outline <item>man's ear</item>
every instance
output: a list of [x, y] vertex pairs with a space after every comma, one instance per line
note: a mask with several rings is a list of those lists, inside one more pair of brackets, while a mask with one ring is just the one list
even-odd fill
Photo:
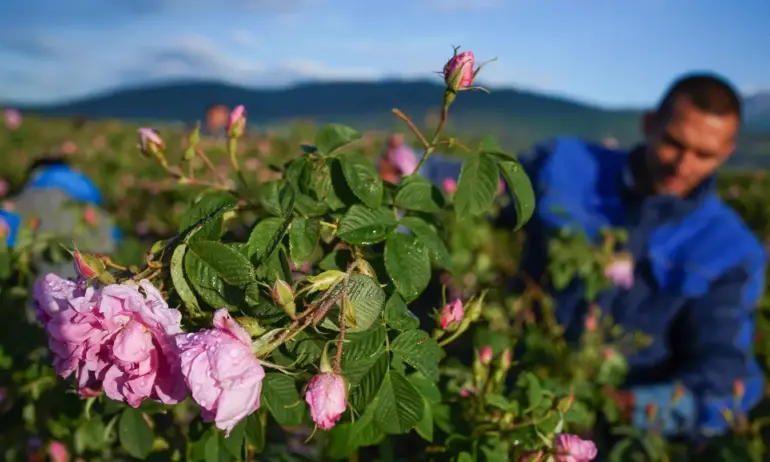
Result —
[[651, 111], [647, 111], [643, 113], [641, 120], [641, 133], [646, 137], [650, 136], [654, 129], [657, 118], [657, 114]]

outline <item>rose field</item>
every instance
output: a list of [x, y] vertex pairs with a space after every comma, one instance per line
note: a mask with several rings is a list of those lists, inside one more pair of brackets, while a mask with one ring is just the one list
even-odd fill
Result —
[[[770, 400], [763, 401], [747, 416], [726, 407], [722, 414], [731, 431], [706, 440], [666, 440], [654, 424], [668, 409], [644, 408], [649, 431], [630, 425], [614, 398], [626, 375], [625, 354], [649, 346], [644, 332], [624, 332], [596, 309], [589, 312], [580, 346], [567, 345], [546, 293], [532, 283], [518, 284], [518, 257], [527, 240], [521, 230], [535, 210], [536, 195], [515, 154], [491, 138], [444, 132], [445, 123], [474, 82], [460, 53], [445, 68], [447, 91], [436, 94], [437, 126], [423, 127], [397, 108], [392, 114], [423, 161], [436, 153], [464, 159], [456, 189], [447, 190], [414, 173], [395, 183], [383, 181], [375, 165], [387, 135], [340, 125], [297, 124], [280, 131], [247, 128], [249, 107], [234, 109], [223, 136], [212, 136], [199, 127], [71, 118], [45, 118], [26, 113], [18, 127], [0, 127], [1, 176], [7, 181], [4, 207], [11, 211], [31, 162], [46, 153], [59, 153], [96, 183], [104, 196], [104, 207], [123, 233], [116, 253], [101, 255], [89, 230], [108, 218], [84, 209], [77, 234], [64, 236], [39, 231], [45, 216], [24, 220], [12, 248], [0, 248], [0, 451], [2, 460], [163, 461], [590, 461], [599, 453], [611, 461], [763, 461], [767, 455]], [[548, 275], [557, 288], [581, 277], [589, 301], [611, 284], [605, 271], [623, 234], [609, 229], [601, 243], [568, 234], [552, 241]], [[720, 192], [762, 240], [770, 238], [770, 180], [763, 171], [730, 171], [720, 175]], [[759, 305], [755, 349], [763, 368], [768, 371], [769, 297]], [[39, 271], [39, 261], [76, 267], [77, 279]], [[514, 210], [517, 222], [505, 228], [494, 225], [501, 210]], [[734, 384], [735, 402], [742, 400], [743, 384]]]

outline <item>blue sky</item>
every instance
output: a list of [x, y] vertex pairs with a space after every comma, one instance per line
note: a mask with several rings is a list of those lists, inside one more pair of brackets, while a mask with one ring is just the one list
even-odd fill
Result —
[[488, 66], [481, 75], [489, 87], [517, 87], [551, 92], [609, 106], [642, 106], [652, 104], [675, 75], [692, 70], [711, 70], [727, 75], [744, 93], [770, 89], [770, 1], [764, 0], [217, 0], [4, 0], [0, 1], [0, 101], [49, 102], [70, 99], [123, 86], [186, 77], [218, 79], [254, 87], [283, 86], [310, 80], [402, 78], [431, 78], [432, 72], [440, 70], [455, 44], [474, 51], [479, 60], [497, 56], [498, 61]]

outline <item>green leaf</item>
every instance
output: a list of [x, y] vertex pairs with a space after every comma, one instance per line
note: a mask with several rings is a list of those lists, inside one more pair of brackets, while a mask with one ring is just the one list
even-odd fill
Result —
[[348, 211], [341, 220], [338, 229], [338, 234], [341, 239], [351, 244], [358, 245], [370, 245], [385, 240], [390, 232], [396, 229], [397, 223], [392, 210], [384, 207], [376, 209], [370, 209], [362, 205], [357, 204], [350, 207]]
[[369, 208], [374, 209], [380, 206], [383, 194], [383, 183], [379, 174], [372, 163], [362, 154], [352, 153], [343, 155], [340, 159], [342, 170], [347, 183], [354, 194]]
[[[347, 294], [348, 299], [355, 315], [355, 326], [348, 325], [347, 331], [352, 333], [366, 331], [378, 320], [379, 320], [385, 305], [386, 297], [385, 293], [377, 282], [370, 277], [355, 273], [351, 275], [348, 283]], [[340, 305], [338, 303], [329, 313], [322, 323], [323, 327], [334, 330], [339, 330], [338, 322]]]
[[390, 348], [393, 353], [397, 355], [406, 363], [423, 374], [429, 379], [437, 382], [439, 378], [438, 364], [440, 360], [440, 349], [437, 342], [426, 332], [419, 330], [411, 330], [402, 333], [391, 343]]
[[530, 220], [534, 212], [536, 202], [533, 187], [529, 178], [520, 164], [515, 160], [499, 162], [500, 173], [502, 174], [508, 184], [513, 196], [514, 203], [517, 219], [517, 223], [515, 229], [519, 229]]
[[466, 452], [461, 452], [457, 458], [457, 462], [476, 462], [476, 460], [470, 453]]
[[144, 460], [152, 451], [154, 438], [153, 432], [143, 417], [143, 413], [136, 409], [128, 407], [123, 411], [119, 420], [118, 429], [119, 437], [121, 445], [127, 453], [136, 458]]
[[225, 438], [223, 433], [220, 433], [221, 444], [234, 459], [240, 459], [243, 454], [243, 446], [245, 439], [245, 435], [247, 419], [244, 419], [239, 422], [231, 431], [230, 435]]
[[275, 216], [285, 218], [289, 216], [292, 212], [296, 198], [294, 189], [290, 183], [285, 180], [276, 180], [265, 183], [262, 187], [260, 201], [267, 212]]
[[410, 176], [405, 178], [400, 185], [395, 197], [395, 205], [402, 209], [430, 213], [435, 213], [443, 209], [445, 205], [445, 199], [443, 193], [434, 185], [426, 179], [420, 176]]
[[231, 194], [222, 192], [210, 192], [202, 195], [198, 201], [192, 204], [182, 216], [180, 220], [179, 233], [188, 233], [198, 226], [202, 226], [194, 235], [189, 238], [190, 241], [201, 240], [217, 240], [221, 236], [223, 223], [222, 214], [227, 210], [236, 205], [236, 200]]
[[315, 139], [315, 146], [322, 152], [328, 155], [333, 153], [341, 148], [361, 139], [361, 134], [353, 128], [344, 125], [336, 124], [329, 124], [320, 128], [316, 134]]
[[196, 292], [211, 308], [219, 308], [230, 305], [229, 301], [224, 298], [224, 283], [216, 271], [202, 260], [193, 252], [186, 252], [184, 259], [184, 266], [185, 273]]
[[399, 331], [404, 331], [419, 328], [419, 318], [410, 311], [400, 295], [394, 293], [388, 300], [385, 307], [385, 320], [388, 326]]
[[442, 399], [442, 396], [437, 383], [427, 378], [426, 376], [419, 372], [415, 372], [408, 376], [409, 381], [418, 389], [421, 394], [429, 403], [440, 404]]
[[431, 276], [431, 269], [429, 252], [423, 243], [415, 237], [399, 233], [392, 233], [387, 237], [384, 254], [385, 264], [388, 274], [393, 282], [396, 289], [403, 298], [408, 302], [415, 300], [428, 286]]
[[524, 372], [518, 380], [520, 386], [526, 387], [526, 393], [528, 405], [524, 412], [526, 413], [537, 407], [543, 399], [543, 391], [539, 379], [533, 374], [529, 372]]
[[193, 318], [197, 318], [203, 315], [196, 296], [186, 279], [184, 271], [184, 258], [187, 248], [186, 244], [180, 244], [175, 249], [172, 255], [171, 261], [170, 272], [174, 288], [182, 301], [189, 315]]
[[346, 336], [343, 348], [342, 367], [343, 373], [347, 380], [350, 388], [357, 387], [362, 377], [368, 373], [370, 367], [385, 351], [385, 346], [386, 334], [384, 329], [378, 326], [367, 331], [358, 333], [352, 333]]
[[480, 152], [490, 154], [497, 156], [505, 156], [505, 160], [512, 158], [512, 157], [505, 153], [505, 152], [500, 146], [496, 139], [492, 136], [488, 135], [483, 138], [479, 144], [477, 151]]
[[385, 375], [376, 399], [375, 420], [378, 427], [386, 434], [400, 434], [407, 433], [422, 419], [424, 410], [422, 397], [417, 389], [399, 372], [391, 370]]
[[348, 370], [352, 370], [356, 374], [357, 382], [355, 386], [351, 386], [349, 397], [349, 401], [354, 408], [360, 411], [367, 407], [380, 390], [384, 378], [388, 372], [389, 362], [389, 355], [382, 350], [373, 360], [361, 361], [355, 364], [355, 368], [348, 366]]
[[253, 447], [258, 454], [264, 449], [265, 443], [265, 435], [264, 426], [262, 420], [262, 414], [258, 411], [245, 418], [246, 424], [245, 432], [246, 442]]
[[417, 423], [415, 430], [422, 438], [428, 442], [432, 443], [433, 441], [434, 426], [432, 408], [430, 404], [425, 400], [423, 400], [423, 407], [424, 407], [422, 419]]
[[448, 250], [444, 242], [435, 230], [424, 220], [418, 217], [403, 217], [400, 222], [412, 231], [415, 235], [428, 249], [431, 257], [437, 266], [446, 269], [450, 269], [452, 265], [452, 260]]
[[216, 271], [219, 276], [228, 284], [238, 287], [243, 287], [255, 280], [255, 270], [249, 259], [225, 244], [219, 242], [209, 241], [198, 241], [190, 243], [189, 247], [190, 251], [194, 253], [204, 262]]
[[282, 218], [267, 218], [258, 222], [251, 232], [248, 241], [248, 255], [252, 262], [265, 263], [274, 253], [281, 241], [290, 223]]
[[320, 234], [320, 223], [318, 219], [296, 218], [292, 221], [289, 235], [290, 243], [290, 251], [291, 259], [297, 264], [301, 264], [309, 258], [317, 246]]
[[478, 216], [489, 210], [495, 198], [499, 182], [499, 175], [496, 162], [489, 154], [478, 153], [470, 156], [463, 162], [454, 199], [454, 205], [458, 220], [472, 216]]
[[297, 390], [295, 382], [291, 377], [282, 373], [267, 373], [263, 381], [262, 400], [278, 423], [283, 426], [290, 427], [299, 426], [302, 422], [306, 408], [306, 404], [301, 399]]

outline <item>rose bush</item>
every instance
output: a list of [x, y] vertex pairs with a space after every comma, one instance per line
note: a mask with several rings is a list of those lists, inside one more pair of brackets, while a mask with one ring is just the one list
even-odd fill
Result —
[[[643, 334], [621, 332], [596, 309], [586, 319], [586, 332], [579, 348], [569, 348], [549, 309], [549, 300], [533, 285], [520, 293], [510, 291], [505, 282], [514, 275], [522, 241], [516, 231], [493, 229], [488, 219], [513, 200], [522, 226], [534, 209], [533, 189], [517, 161], [489, 137], [465, 144], [452, 140], [465, 158], [461, 175], [451, 187], [436, 187], [415, 173], [394, 184], [380, 180], [366, 136], [349, 127], [329, 124], [312, 133], [299, 126], [288, 139], [269, 138], [274, 156], [246, 130], [248, 108], [240, 106], [229, 114], [225, 146], [214, 144], [196, 129], [180, 139], [172, 128], [146, 127], [127, 135], [124, 127], [107, 123], [92, 129], [61, 128], [62, 136], [74, 136], [76, 146], [96, 146], [101, 136], [112, 139], [81, 154], [81, 166], [105, 186], [113, 186], [108, 202], [125, 228], [142, 224], [118, 255], [107, 258], [73, 251], [78, 280], [35, 273], [35, 260], [66, 260], [61, 237], [41, 235], [30, 222], [21, 228], [14, 249], [0, 251], [1, 306], [0, 341], [0, 447], [6, 460], [35, 460], [47, 451], [53, 459], [82, 457], [86, 460], [455, 460], [459, 461], [548, 460], [592, 460], [605, 445], [594, 424], [603, 419], [619, 433], [611, 459], [688, 460], [763, 460], [763, 409], [755, 416], [733, 416], [735, 431], [704, 447], [670, 444], [654, 433], [640, 434], [624, 423], [612, 390], [624, 380], [624, 354], [646, 343]], [[627, 257], [613, 254], [611, 243], [626, 236], [609, 230], [603, 247], [595, 250], [579, 236], [560, 235], [552, 241], [549, 272], [556, 284], [567, 284], [576, 276], [586, 279], [588, 300], [610, 284], [628, 284]], [[455, 53], [444, 68], [445, 89], [438, 125], [429, 138], [401, 110], [393, 113], [411, 129], [423, 155], [413, 172], [443, 143], [450, 105], [462, 102], [461, 91], [473, 90], [477, 69], [472, 52]], [[767, 217], [761, 198], [768, 184], [742, 178], [734, 183], [751, 192], [734, 195], [758, 231], [766, 233]], [[27, 117], [5, 137], [7, 149], [22, 150], [32, 141], [62, 144], [32, 126], [35, 118]], [[103, 156], [103, 149], [146, 155]], [[513, 194], [498, 194], [501, 178]], [[534, 304], [544, 307], [542, 320], [534, 316]], [[258, 159], [258, 172], [246, 167]], [[760, 355], [767, 343], [759, 338]]]

